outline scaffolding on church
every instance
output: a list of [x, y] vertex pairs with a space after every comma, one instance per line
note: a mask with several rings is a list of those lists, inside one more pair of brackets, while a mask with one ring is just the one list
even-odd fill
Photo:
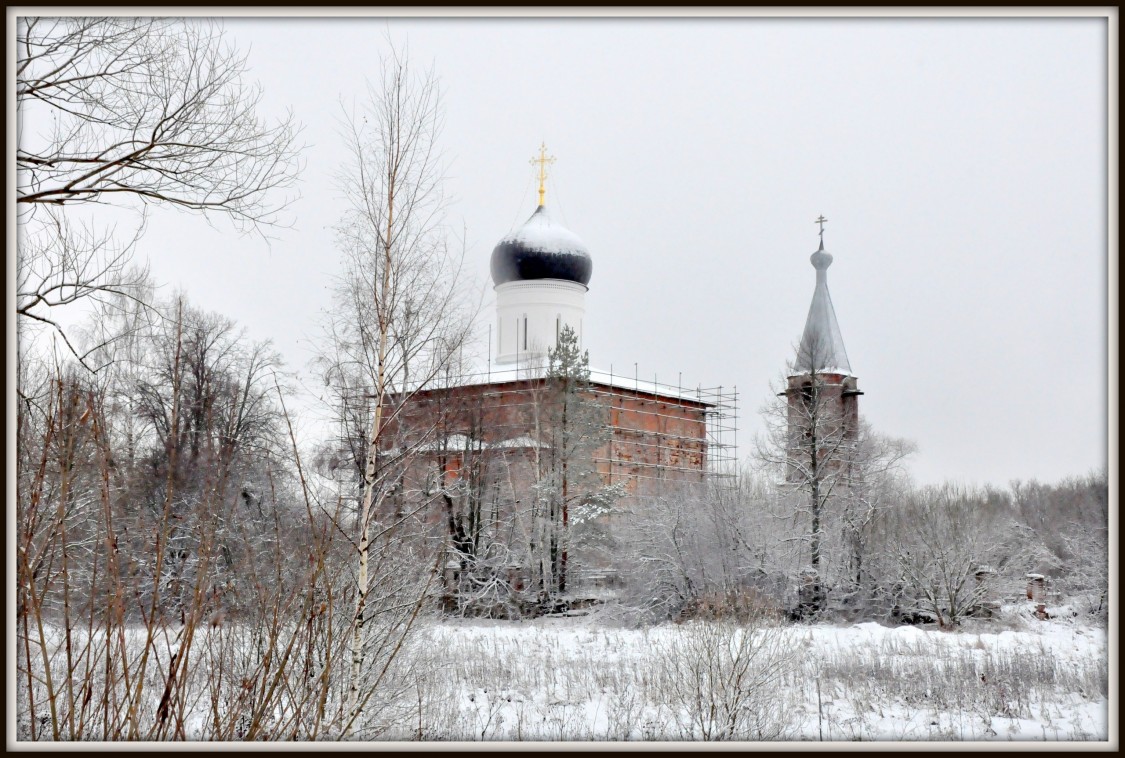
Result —
[[[660, 382], [655, 374], [651, 380], [609, 372], [590, 370], [591, 393], [611, 412], [607, 424], [612, 433], [604, 452], [594, 458], [612, 480], [622, 476], [646, 483], [645, 491], [660, 492], [664, 483], [696, 477], [722, 485], [733, 484], [738, 471], [738, 395], [737, 386], [693, 387]], [[478, 388], [473, 397], [490, 408], [489, 436], [511, 447], [518, 446], [519, 439], [529, 443], [527, 425], [520, 410], [537, 403], [535, 380], [544, 376], [545, 366], [535, 365], [458, 375], [449, 374], [426, 390], [436, 392]], [[613, 422], [626, 415], [632, 423]]]
[[[591, 379], [594, 395], [611, 404], [620, 390], [633, 391], [635, 399], [640, 405], [634, 412], [660, 421], [678, 417], [665, 411], [670, 401], [687, 401], [696, 404], [704, 416], [704, 460], [702, 470], [714, 480], [728, 482], [737, 474], [738, 387], [703, 387], [687, 388], [660, 382], [655, 375], [652, 380], [640, 379], [636, 372], [632, 378], [615, 375], [592, 371]], [[629, 466], [639, 470], [632, 473], [635, 478], [652, 481], [665, 481], [673, 474], [700, 470], [696, 468], [670, 465], [668, 461], [688, 443], [698, 440], [661, 430], [642, 432], [645, 441], [631, 443], [650, 450], [654, 454], [643, 460], [622, 460], [613, 457], [612, 450], [606, 462], [613, 466]]]

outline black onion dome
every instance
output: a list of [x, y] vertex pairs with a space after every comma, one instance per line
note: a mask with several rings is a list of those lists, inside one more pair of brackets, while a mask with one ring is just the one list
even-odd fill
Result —
[[495, 285], [516, 281], [544, 279], [558, 279], [588, 285], [592, 274], [592, 260], [585, 246], [576, 235], [553, 221], [541, 204], [523, 226], [502, 239], [493, 250], [491, 258], [491, 274]]

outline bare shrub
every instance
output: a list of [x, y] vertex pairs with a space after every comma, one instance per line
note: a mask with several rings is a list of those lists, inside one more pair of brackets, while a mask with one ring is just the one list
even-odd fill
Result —
[[673, 710], [682, 737], [687, 739], [720, 740], [781, 740], [794, 732], [793, 712], [784, 696], [783, 682], [796, 666], [796, 656], [778, 619], [770, 614], [758, 613], [748, 617], [746, 623], [740, 625], [728, 620], [685, 623], [679, 635], [657, 647], [657, 687]]
[[771, 596], [752, 588], [742, 589], [731, 588], [724, 591], [716, 591], [704, 593], [686, 603], [679, 613], [679, 620], [726, 620], [746, 624], [752, 624], [763, 614], [773, 614], [778, 612], [776, 600]]

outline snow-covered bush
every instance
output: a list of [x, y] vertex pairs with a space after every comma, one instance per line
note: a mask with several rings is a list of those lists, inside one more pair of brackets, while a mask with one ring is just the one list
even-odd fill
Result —
[[615, 565], [623, 585], [617, 596], [626, 616], [637, 623], [651, 623], [684, 618], [737, 617], [749, 608], [781, 608], [785, 591], [785, 577], [762, 553], [760, 519], [770, 520], [760, 508], [749, 475], [731, 486], [717, 481], [670, 488], [661, 496], [634, 499], [614, 524], [616, 542]]
[[679, 633], [656, 647], [654, 678], [666, 704], [672, 708], [680, 738], [713, 741], [738, 740], [778, 740], [790, 736], [795, 725], [792, 705], [784, 695], [790, 691], [782, 686], [797, 666], [797, 653], [789, 646], [787, 636], [775, 617], [759, 612], [742, 625], [729, 620], [689, 623], [682, 626]]

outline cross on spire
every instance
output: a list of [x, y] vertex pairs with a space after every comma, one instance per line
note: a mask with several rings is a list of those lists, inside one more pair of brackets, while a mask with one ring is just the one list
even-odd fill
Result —
[[538, 164], [539, 196], [539, 206], [544, 206], [545, 190], [545, 182], [547, 177], [546, 166], [552, 164], [556, 161], [555, 157], [546, 155], [545, 141], [541, 145], [538, 157], [534, 157], [528, 162], [532, 165]]
[[820, 226], [819, 232], [821, 245], [823, 245], [823, 237], [824, 225], [828, 220], [821, 214], [815, 222]]

